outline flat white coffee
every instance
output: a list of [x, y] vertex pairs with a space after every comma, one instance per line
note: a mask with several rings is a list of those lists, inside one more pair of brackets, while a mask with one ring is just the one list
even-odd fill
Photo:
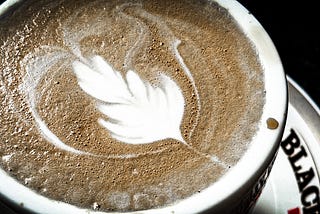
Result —
[[129, 211], [162, 207], [198, 193], [218, 180], [236, 164], [250, 145], [251, 140], [258, 128], [264, 103], [264, 82], [263, 71], [253, 46], [227, 11], [210, 1], [185, 0], [181, 1], [129, 0], [115, 1], [94, 0], [86, 2], [57, 0], [53, 2], [32, 0], [18, 5], [0, 18], [1, 33], [0, 38], [1, 53], [0, 74], [0, 125], [0, 162], [3, 169], [20, 182], [41, 194], [53, 199], [63, 201], [77, 206], [104, 210]]

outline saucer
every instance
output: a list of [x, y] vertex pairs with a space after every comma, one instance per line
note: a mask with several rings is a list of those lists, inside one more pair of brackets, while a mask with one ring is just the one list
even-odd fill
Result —
[[[269, 178], [263, 191], [253, 211], [253, 214], [291, 214], [314, 213], [320, 213], [320, 201], [319, 197], [320, 183], [319, 177], [320, 169], [320, 110], [303, 90], [288, 76], [289, 105], [287, 122], [284, 134], [280, 148]], [[2, 202], [0, 200], [0, 214], [15, 214], [15, 212]]]
[[304, 91], [289, 77], [287, 77], [288, 81], [289, 102], [288, 109], [288, 116], [284, 134], [278, 154], [269, 178], [263, 191], [254, 209], [253, 214], [285, 214], [320, 213], [320, 182], [319, 178], [320, 172], [320, 110]]

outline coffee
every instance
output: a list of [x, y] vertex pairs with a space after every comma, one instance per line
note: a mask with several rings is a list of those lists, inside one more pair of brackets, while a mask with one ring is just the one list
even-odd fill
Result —
[[103, 210], [130, 211], [162, 207], [199, 193], [207, 187], [216, 182], [236, 164], [250, 145], [251, 140], [258, 128], [264, 104], [263, 70], [253, 46], [227, 11], [210, 1], [185, 0], [181, 1], [115, 0], [109, 1], [99, 0], [86, 2], [72, 1], [35, 1], [31, 0], [18, 5], [0, 18], [1, 72], [0, 147], [1, 165], [9, 174], [25, 185], [45, 196], [78, 206]]

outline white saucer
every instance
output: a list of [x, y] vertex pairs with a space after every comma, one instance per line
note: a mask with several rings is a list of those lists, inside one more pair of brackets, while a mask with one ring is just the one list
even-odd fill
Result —
[[[320, 113], [319, 109], [309, 97], [293, 80], [288, 77], [289, 105], [287, 122], [284, 135], [279, 152], [269, 178], [252, 214], [294, 214], [311, 213], [320, 214], [320, 201], [319, 196], [320, 182], [319, 178], [320, 172]], [[295, 141], [295, 145], [292, 155], [287, 155], [285, 151], [289, 151], [290, 147], [288, 142], [292, 142]], [[295, 132], [297, 140], [292, 140]], [[287, 144], [286, 150], [282, 147]], [[299, 190], [299, 183], [302, 190]], [[305, 177], [300, 177], [305, 174]]]
[[[293, 80], [288, 77], [289, 105], [288, 117], [282, 144], [283, 145], [288, 142], [294, 131], [299, 139], [296, 145], [300, 142], [299, 146], [293, 150], [292, 158], [297, 157], [294, 163], [298, 170], [294, 171], [287, 154], [281, 146], [270, 176], [253, 212], [253, 214], [297, 214], [306, 213], [302, 209], [313, 209], [315, 214], [320, 213], [320, 201], [319, 196], [320, 182], [319, 178], [320, 172], [320, 112], [318, 108], [309, 97]], [[314, 177], [311, 176], [310, 182], [306, 176], [304, 180], [300, 180], [301, 187], [304, 181], [306, 185], [299, 192], [298, 182], [295, 176], [295, 173], [300, 175], [304, 172], [314, 173]], [[0, 214], [14, 214], [16, 213], [0, 202]], [[299, 154], [303, 154], [299, 159]], [[302, 153], [304, 149], [305, 153]]]

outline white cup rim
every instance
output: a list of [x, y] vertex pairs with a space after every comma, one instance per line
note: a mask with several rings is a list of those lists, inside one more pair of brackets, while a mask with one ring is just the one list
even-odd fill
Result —
[[[274, 45], [267, 33], [256, 19], [241, 4], [234, 0], [214, 0], [220, 5], [226, 9], [231, 14], [254, 45], [260, 58], [263, 67], [265, 71], [265, 81], [266, 99], [259, 130], [253, 140], [252, 145], [241, 159], [238, 164], [227, 173], [217, 182], [200, 193], [178, 202], [172, 205], [162, 208], [144, 211], [139, 211], [139, 213], [167, 213], [171, 212], [178, 213], [184, 213], [186, 209], [191, 213], [195, 213], [207, 210], [213, 207], [218, 206], [232, 194], [238, 194], [236, 190], [242, 189], [247, 185], [258, 180], [257, 176], [261, 174], [270, 163], [275, 155], [279, 145], [285, 125], [288, 99], [287, 96], [286, 80], [281, 61]], [[88, 209], [81, 209], [65, 203], [49, 199], [36, 193], [19, 183], [0, 168], [0, 193], [19, 206], [22, 202], [25, 209], [41, 213], [55, 212], [58, 209], [67, 212], [87, 213]], [[0, 15], [4, 13], [9, 7], [20, 1], [18, 0], [6, 0], [0, 7]], [[279, 122], [279, 127], [274, 130], [267, 128], [266, 121], [271, 117], [275, 119]], [[226, 185], [230, 187], [228, 189], [222, 188]]]

